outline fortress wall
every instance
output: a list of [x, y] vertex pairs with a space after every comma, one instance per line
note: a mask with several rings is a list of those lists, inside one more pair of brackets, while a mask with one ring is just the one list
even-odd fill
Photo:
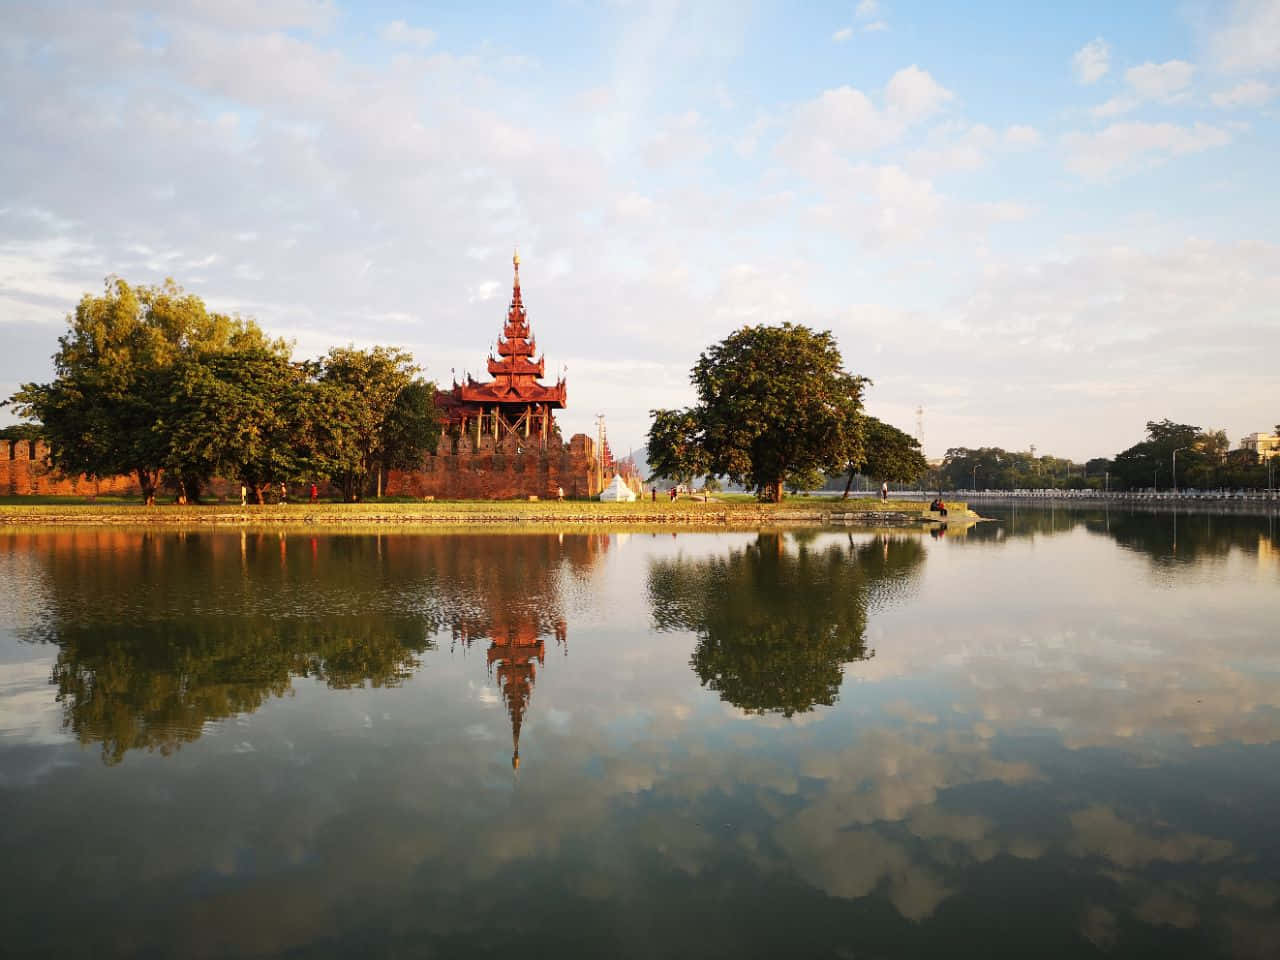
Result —
[[133, 478], [124, 476], [96, 479], [84, 476], [68, 477], [48, 466], [49, 447], [42, 441], [12, 440], [0, 440], [0, 496], [53, 495], [65, 495], [91, 497], [102, 495], [140, 495], [139, 487]]
[[[536, 440], [525, 446], [511, 437], [499, 443], [485, 436], [474, 450], [470, 439], [443, 438], [435, 454], [427, 456], [421, 469], [410, 471], [391, 471], [385, 482], [383, 495], [487, 500], [539, 498], [555, 499], [557, 487], [562, 487], [567, 497], [596, 497], [602, 488], [596, 465], [595, 445], [591, 438], [578, 433], [566, 444], [552, 440], [545, 451], [537, 448]], [[48, 447], [43, 441], [0, 441], [0, 496], [36, 496], [43, 495], [94, 497], [101, 495], [142, 496], [136, 480], [128, 475], [97, 479], [84, 476], [67, 477], [47, 465]], [[202, 493], [205, 499], [239, 500], [239, 483], [215, 477]], [[325, 481], [319, 484], [321, 497], [336, 494]], [[290, 496], [301, 498], [306, 494], [293, 485]], [[157, 498], [165, 500], [170, 494], [162, 489]]]
[[436, 453], [427, 457], [421, 469], [412, 471], [391, 471], [383, 494], [444, 499], [472, 499], [487, 500], [539, 498], [554, 500], [558, 486], [564, 489], [566, 497], [595, 497], [601, 490], [594, 441], [580, 433], [566, 444], [551, 440], [546, 450], [538, 449], [536, 438], [525, 445], [511, 437], [496, 443], [492, 437], [482, 437], [478, 446], [474, 446], [470, 438], [442, 438]]

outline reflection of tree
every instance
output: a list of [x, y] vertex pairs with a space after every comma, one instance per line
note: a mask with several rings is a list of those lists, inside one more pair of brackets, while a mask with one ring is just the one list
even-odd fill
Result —
[[1160, 513], [1112, 512], [1104, 527], [1095, 521], [1088, 526], [1093, 532], [1106, 533], [1123, 547], [1143, 553], [1158, 562], [1200, 562], [1225, 559], [1234, 549], [1251, 556], [1276, 547], [1280, 524], [1265, 517], [1236, 514], [1189, 513], [1168, 512]]
[[843, 664], [869, 657], [864, 638], [868, 608], [902, 590], [926, 555], [918, 538], [882, 537], [863, 543], [814, 548], [803, 542], [795, 552], [787, 551], [779, 534], [761, 534], [757, 542], [741, 550], [703, 560], [681, 558], [652, 561], [647, 586], [657, 630], [692, 630], [700, 638], [690, 663], [703, 684], [729, 702], [752, 713], [779, 712], [787, 716], [836, 701]]
[[[558, 597], [560, 565], [584, 571], [598, 553], [600, 538], [392, 536], [165, 535], [80, 532], [34, 537], [21, 545], [42, 559], [49, 603], [25, 639], [55, 643], [59, 649], [53, 672], [67, 727], [84, 743], [101, 742], [104, 760], [117, 764], [131, 748], [169, 752], [200, 737], [206, 723], [257, 709], [268, 699], [288, 693], [293, 677], [312, 677], [336, 688], [395, 685], [412, 675], [442, 627], [467, 642], [483, 635], [518, 652], [529, 633], [541, 658], [541, 636], [566, 634]], [[517, 731], [533, 685], [532, 664], [523, 677], [517, 654], [507, 659], [491, 655]]]

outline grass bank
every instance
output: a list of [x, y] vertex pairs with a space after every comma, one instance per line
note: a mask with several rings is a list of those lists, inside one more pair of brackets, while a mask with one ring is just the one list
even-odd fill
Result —
[[799, 499], [768, 505], [751, 500], [702, 501], [689, 498], [628, 503], [491, 501], [388, 502], [249, 505], [214, 504], [187, 506], [94, 502], [46, 499], [40, 503], [10, 501], [0, 504], [0, 526], [91, 525], [148, 526], [260, 526], [299, 525], [350, 526], [386, 525], [463, 527], [497, 525], [519, 528], [529, 526], [745, 527], [863, 521], [870, 525], [912, 523], [924, 505], [909, 501]]

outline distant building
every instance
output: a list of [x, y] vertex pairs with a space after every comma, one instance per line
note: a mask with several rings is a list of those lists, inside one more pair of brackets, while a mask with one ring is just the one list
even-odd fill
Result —
[[1256, 432], [1245, 436], [1241, 442], [1241, 449], [1251, 450], [1259, 455], [1259, 457], [1265, 460], [1273, 457], [1280, 456], [1280, 434]]

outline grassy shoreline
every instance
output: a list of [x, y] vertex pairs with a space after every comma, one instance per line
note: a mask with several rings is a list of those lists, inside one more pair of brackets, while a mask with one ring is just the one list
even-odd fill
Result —
[[866, 522], [872, 525], [913, 523], [924, 507], [920, 502], [799, 498], [776, 505], [749, 501], [639, 501], [634, 503], [487, 501], [389, 502], [249, 505], [143, 506], [139, 504], [90, 502], [0, 503], [0, 527], [105, 525], [110, 526], [236, 526], [357, 526], [486, 527], [500, 525], [515, 528], [550, 525], [595, 528], [602, 526], [649, 527], [760, 527], [837, 522]]

